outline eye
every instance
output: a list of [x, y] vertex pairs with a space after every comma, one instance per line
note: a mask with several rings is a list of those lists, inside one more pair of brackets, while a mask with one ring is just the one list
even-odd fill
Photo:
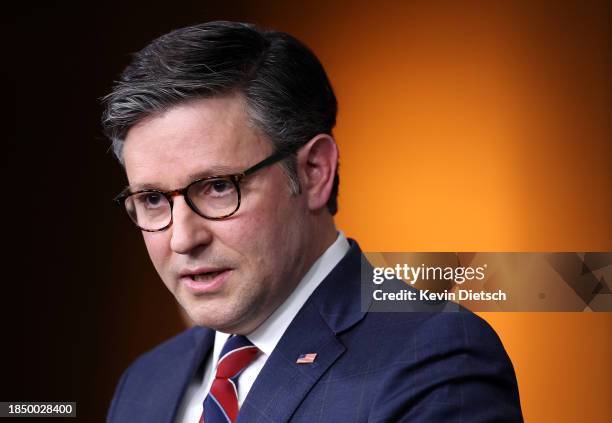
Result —
[[162, 200], [162, 196], [158, 193], [147, 193], [144, 197], [145, 204], [152, 207], [154, 207], [158, 206], [161, 202]]
[[165, 199], [163, 195], [157, 192], [143, 192], [136, 196], [135, 200], [139, 206], [148, 209], [156, 209], [164, 206], [165, 202]]
[[231, 181], [224, 179], [217, 179], [215, 180], [209, 181], [203, 186], [201, 190], [201, 194], [205, 196], [214, 198], [223, 197], [234, 192], [235, 188], [233, 183]]

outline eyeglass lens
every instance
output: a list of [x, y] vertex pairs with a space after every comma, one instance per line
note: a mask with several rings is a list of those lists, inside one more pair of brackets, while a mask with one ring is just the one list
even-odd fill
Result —
[[[239, 205], [239, 196], [238, 189], [233, 180], [226, 178], [216, 178], [195, 182], [188, 187], [186, 193], [187, 201], [197, 214], [209, 218], [220, 218], [234, 213]], [[169, 200], [166, 195], [155, 191], [146, 191], [128, 196], [125, 201], [125, 207], [131, 219], [141, 228], [147, 230], [159, 230], [169, 225], [172, 219], [172, 208]]]

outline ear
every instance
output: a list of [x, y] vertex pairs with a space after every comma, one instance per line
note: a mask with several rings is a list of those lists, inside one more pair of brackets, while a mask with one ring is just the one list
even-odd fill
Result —
[[308, 206], [310, 210], [319, 210], [325, 207], [332, 191], [335, 173], [337, 168], [338, 154], [338, 150], [335, 141], [330, 135], [324, 134], [319, 134], [312, 139], [305, 145], [300, 150], [298, 154], [298, 169], [302, 191], [306, 198]]

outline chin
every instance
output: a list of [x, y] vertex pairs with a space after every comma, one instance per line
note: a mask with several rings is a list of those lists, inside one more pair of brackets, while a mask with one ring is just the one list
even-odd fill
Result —
[[187, 310], [188, 315], [195, 325], [209, 327], [215, 323], [215, 322], [211, 320], [209, 316], [200, 312], [192, 310]]
[[213, 301], [200, 299], [195, 301], [190, 297], [180, 303], [183, 309], [190, 319], [195, 325], [209, 328], [226, 333], [237, 333], [250, 327], [249, 323], [253, 317], [253, 313], [250, 313], [248, 308], [245, 309], [245, 304], [237, 304], [227, 301]]
[[231, 328], [233, 326], [226, 319], [212, 318], [212, 312], [204, 312], [200, 310], [194, 310], [192, 309], [186, 312], [191, 320], [195, 325], [209, 328], [223, 332], [227, 332], [227, 328]]

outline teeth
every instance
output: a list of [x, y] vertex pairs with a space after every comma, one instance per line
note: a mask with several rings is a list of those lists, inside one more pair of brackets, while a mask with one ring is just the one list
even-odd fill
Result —
[[218, 272], [211, 272], [195, 275], [190, 275], [191, 279], [194, 281], [201, 282], [205, 282], [209, 281], [221, 273], [221, 271], [216, 271]]

